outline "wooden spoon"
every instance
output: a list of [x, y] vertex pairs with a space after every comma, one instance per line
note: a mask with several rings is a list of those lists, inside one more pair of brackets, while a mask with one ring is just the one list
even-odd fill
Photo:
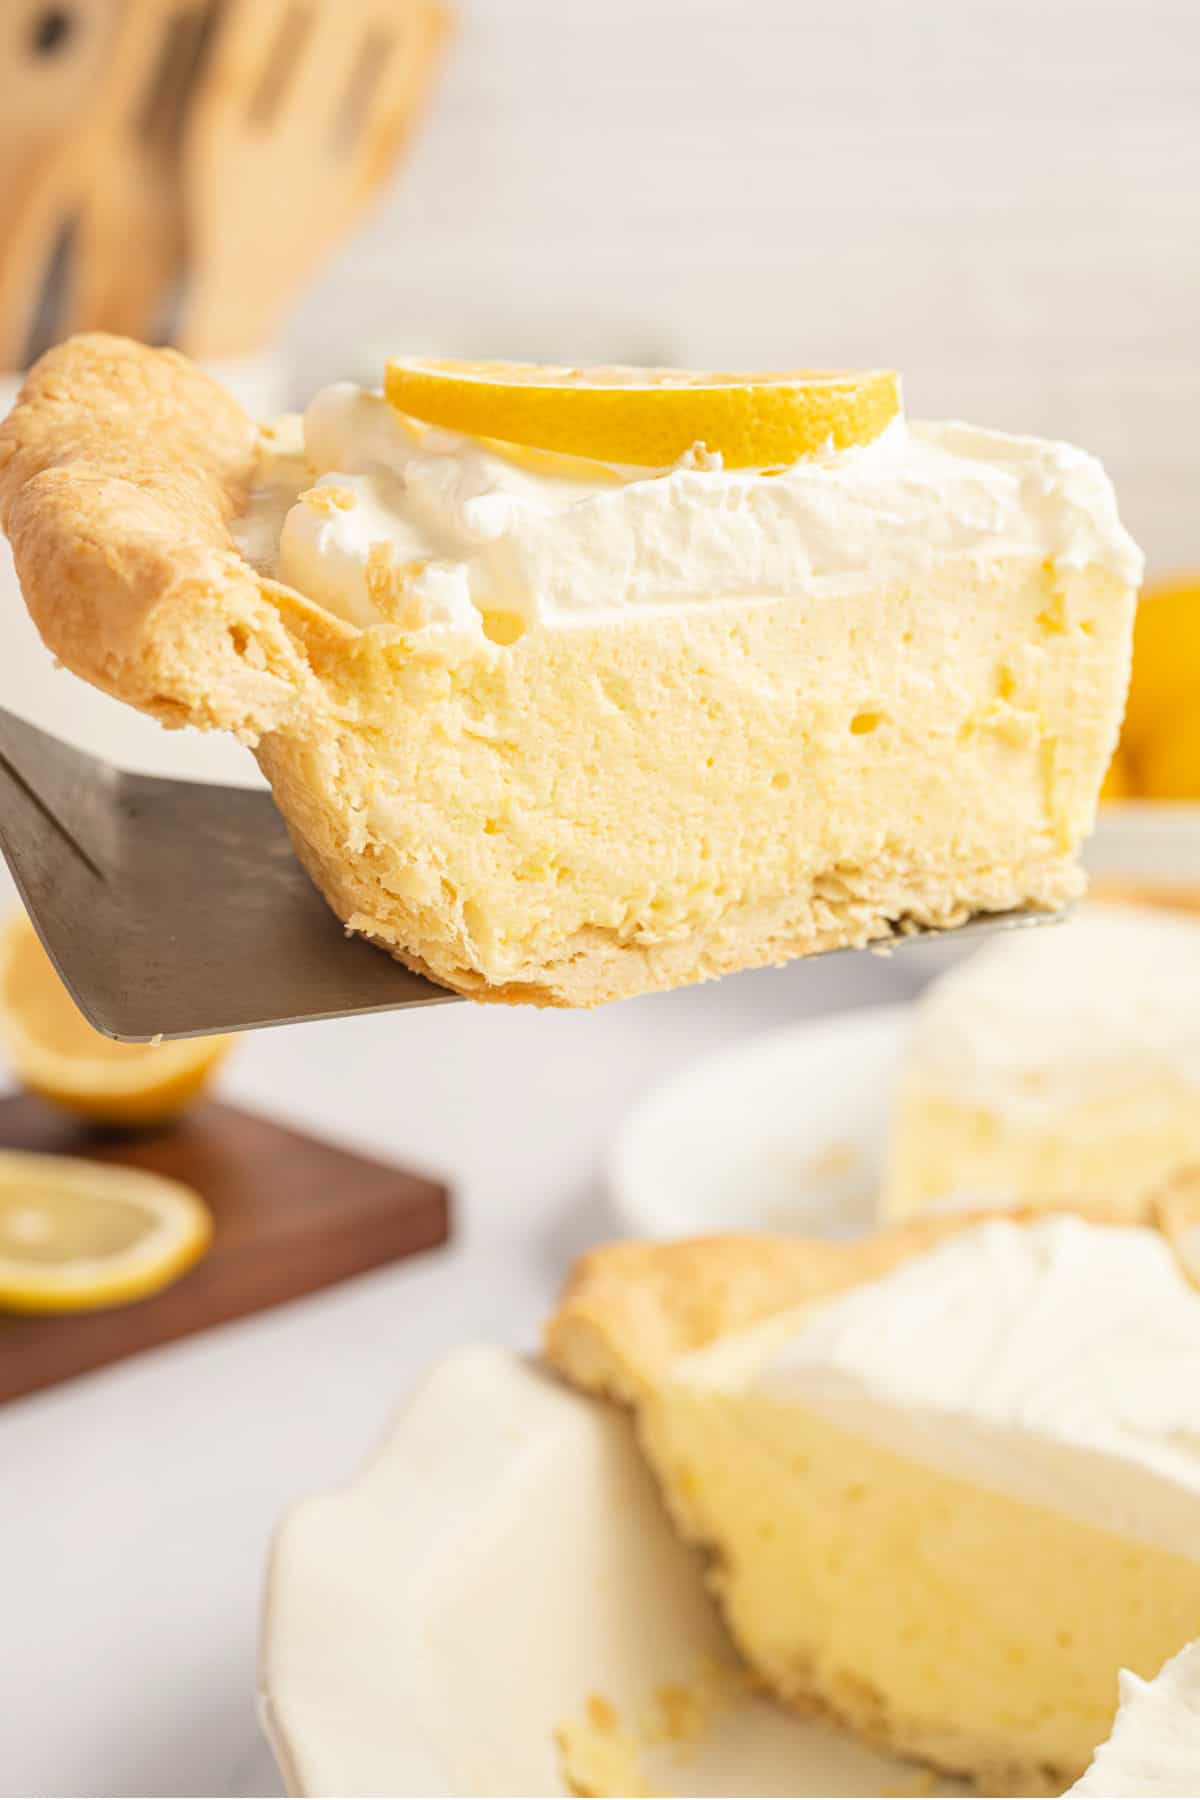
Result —
[[85, 126], [90, 101], [101, 86], [119, 19], [121, 0], [74, 0], [70, 5], [6, 4], [0, 24], [0, 92], [5, 96], [0, 115], [0, 164], [5, 176], [0, 188], [0, 370], [22, 368], [48, 270], [73, 216], [80, 186]]
[[185, 154], [185, 187], [189, 212], [189, 291], [180, 342], [194, 356], [218, 357], [253, 350], [270, 340], [286, 305], [309, 272], [360, 217], [388, 176], [432, 82], [449, 23], [441, 0], [230, 0], [191, 119]]
[[107, 330], [154, 341], [163, 335], [168, 305], [183, 270], [184, 228], [181, 189], [182, 144], [189, 94], [197, 79], [217, 16], [216, 0], [125, 0], [104, 81], [90, 121], [85, 183], [73, 244], [64, 330]]

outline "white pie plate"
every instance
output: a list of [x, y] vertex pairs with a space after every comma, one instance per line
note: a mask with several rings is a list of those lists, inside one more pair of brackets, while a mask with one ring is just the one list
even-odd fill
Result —
[[[290, 1792], [310, 1796], [529, 1796], [567, 1793], [553, 1736], [557, 1726], [582, 1717], [589, 1694], [602, 1695], [633, 1735], [664, 1682], [694, 1687], [706, 1659], [730, 1657], [695, 1565], [668, 1527], [623, 1415], [570, 1392], [520, 1356], [487, 1347], [461, 1350], [439, 1366], [400, 1416], [382, 1449], [349, 1487], [299, 1505], [278, 1533], [269, 1573], [261, 1640], [261, 1706], [266, 1729]], [[643, 1766], [650, 1792], [696, 1795], [869, 1795], [928, 1792], [914, 1766], [872, 1752], [830, 1726], [794, 1717], [734, 1686], [694, 1747], [647, 1751]]]
[[[892, 1005], [806, 1021], [752, 1037], [696, 1062], [650, 1094], [627, 1116], [610, 1149], [605, 1168], [607, 1192], [624, 1232], [661, 1238], [724, 1230], [794, 1230], [827, 1235], [850, 1235], [872, 1228], [888, 1117], [910, 1014], [905, 1006]], [[1200, 804], [1138, 801], [1105, 806], [1084, 857], [1092, 878], [1160, 887], [1200, 885]], [[948, 936], [901, 952], [923, 977], [933, 976], [967, 953]]]
[[625, 1233], [662, 1238], [718, 1231], [797, 1230], [820, 1235], [851, 1235], [871, 1228], [891, 1099], [910, 1014], [906, 1005], [890, 1005], [807, 1021], [750, 1037], [692, 1065], [652, 1093], [627, 1116], [614, 1141], [605, 1169], [609, 1198]]
[[1084, 848], [1084, 863], [1092, 877], [1102, 879], [1190, 886], [1200, 882], [1200, 803], [1192, 801], [1161, 801], [1133, 800], [1103, 805], [1095, 831]]

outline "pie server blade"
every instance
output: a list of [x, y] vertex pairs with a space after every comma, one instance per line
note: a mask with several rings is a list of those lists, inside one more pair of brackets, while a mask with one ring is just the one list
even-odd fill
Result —
[[[451, 1001], [460, 997], [420, 977], [361, 939], [349, 938], [294, 856], [283, 821], [267, 792], [123, 772], [0, 709], [0, 847], [39, 936], [75, 1002], [92, 1025], [109, 1037], [134, 1042], [220, 1033]], [[1056, 915], [1023, 911], [973, 917], [952, 932], [956, 937], [1048, 921]], [[887, 940], [877, 950], [944, 934], [921, 930]]]

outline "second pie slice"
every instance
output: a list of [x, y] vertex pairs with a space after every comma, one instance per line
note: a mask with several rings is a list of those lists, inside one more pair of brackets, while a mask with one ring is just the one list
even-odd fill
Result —
[[1186, 1246], [1198, 1210], [1195, 1175], [1135, 1212], [1073, 1215], [1038, 1208], [1003, 1216], [930, 1219], [853, 1243], [753, 1237], [609, 1245], [583, 1258], [546, 1333], [549, 1358], [577, 1386], [627, 1402], [674, 1523], [700, 1549], [733, 1638], [753, 1669], [786, 1704], [824, 1712], [875, 1743], [972, 1779], [982, 1794], [1058, 1793], [1082, 1772], [1111, 1727], [1122, 1668], [1148, 1679], [1200, 1631], [1200, 1293], [1191, 1283]]

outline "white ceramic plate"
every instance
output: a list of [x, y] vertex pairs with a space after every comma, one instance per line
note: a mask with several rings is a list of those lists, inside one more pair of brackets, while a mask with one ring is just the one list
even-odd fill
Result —
[[668, 1237], [724, 1230], [793, 1230], [846, 1236], [871, 1227], [890, 1100], [902, 1051], [908, 1008], [890, 1005], [807, 1022], [750, 1038], [693, 1065], [647, 1097], [622, 1124], [605, 1167], [609, 1194], [624, 1229], [634, 1236]]
[[1084, 862], [1092, 876], [1152, 882], [1190, 884], [1200, 881], [1200, 804], [1191, 802], [1131, 801], [1103, 806], [1096, 829], [1085, 847]]
[[[807, 1022], [748, 1039], [691, 1066], [649, 1095], [624, 1121], [605, 1163], [609, 1196], [624, 1230], [636, 1236], [668, 1237], [723, 1230], [793, 1230], [844, 1236], [871, 1228], [888, 1113], [904, 1040], [907, 1008], [892, 1005]], [[1084, 857], [1092, 876], [1158, 883], [1200, 883], [1200, 804], [1139, 801], [1104, 807]], [[905, 950], [931, 977], [972, 951], [948, 937]]]
[[623, 1414], [575, 1395], [514, 1354], [481, 1347], [462, 1351], [441, 1364], [397, 1421], [383, 1449], [349, 1487], [300, 1505], [278, 1534], [270, 1570], [262, 1628], [261, 1703], [268, 1734], [291, 1792], [309, 1796], [535, 1796], [567, 1793], [553, 1734], [561, 1724], [582, 1719], [590, 1694], [606, 1699], [638, 1749], [648, 1792], [692, 1795], [869, 1795], [925, 1792], [912, 1766], [872, 1752], [832, 1727], [791, 1716], [732, 1682], [695, 1746], [645, 1747], [644, 1736], [663, 1683], [694, 1689], [702, 1670], [731, 1656], [694, 1564], [670, 1531]]

